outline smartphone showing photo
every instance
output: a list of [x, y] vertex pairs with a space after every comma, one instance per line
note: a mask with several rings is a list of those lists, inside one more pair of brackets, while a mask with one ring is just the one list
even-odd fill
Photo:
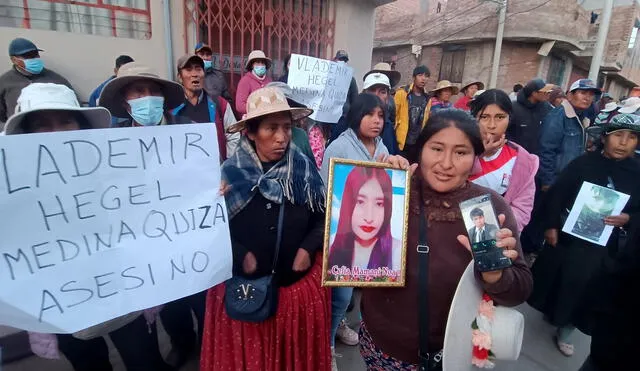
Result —
[[491, 200], [491, 196], [487, 194], [464, 201], [460, 203], [460, 208], [468, 235], [471, 246], [475, 264], [478, 270], [483, 272], [503, 269], [512, 265], [511, 260], [503, 255], [504, 249], [496, 246], [496, 234], [499, 229], [499, 223]]

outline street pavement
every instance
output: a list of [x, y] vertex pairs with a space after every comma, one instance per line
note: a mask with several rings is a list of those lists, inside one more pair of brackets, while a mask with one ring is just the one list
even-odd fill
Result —
[[[542, 315], [525, 304], [516, 308], [525, 315], [526, 321], [524, 338], [522, 350], [519, 360], [512, 362], [498, 362], [495, 371], [577, 371], [588, 355], [590, 342], [590, 337], [577, 332], [572, 336], [575, 346], [575, 355], [571, 357], [565, 357], [557, 350], [552, 340], [555, 329], [542, 319]], [[73, 371], [67, 360], [53, 361], [40, 359], [35, 356], [3, 366], [1, 371]], [[365, 367], [357, 346], [346, 346], [337, 342], [337, 353], [341, 355], [338, 359], [339, 371], [364, 371]], [[114, 371], [125, 371], [115, 350], [110, 344]], [[194, 357], [181, 371], [198, 371], [198, 356]], [[165, 333], [161, 329], [161, 349], [164, 355], [169, 351], [169, 343]], [[349, 315], [350, 324], [358, 325], [358, 313], [355, 309]]]

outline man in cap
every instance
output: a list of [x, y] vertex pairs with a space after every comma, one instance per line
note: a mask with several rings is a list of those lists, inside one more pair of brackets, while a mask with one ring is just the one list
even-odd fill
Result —
[[228, 86], [224, 74], [221, 70], [215, 68], [212, 59], [212, 50], [210, 46], [201, 42], [198, 42], [195, 47], [195, 54], [204, 60], [204, 69], [205, 73], [204, 86], [205, 91], [213, 98], [219, 97], [223, 97], [226, 101], [231, 102], [232, 98], [228, 90]]
[[[126, 55], [121, 55], [115, 59], [115, 63], [114, 74], [105, 81], [98, 86], [91, 94], [88, 103], [90, 107], [98, 107], [98, 99], [105, 85], [110, 81], [115, 78], [121, 66], [134, 61], [130, 56]], [[120, 121], [125, 121], [126, 119], [116, 117], [112, 117], [112, 126], [116, 127]]]
[[538, 154], [538, 139], [542, 120], [553, 108], [548, 102], [550, 93], [554, 86], [551, 84], [547, 84], [541, 79], [537, 78], [530, 81], [520, 90], [515, 101], [513, 103], [513, 111], [510, 117], [509, 125], [506, 132], [506, 138], [519, 144], [529, 152], [533, 154]]
[[567, 100], [563, 102], [561, 106], [553, 110], [544, 118], [541, 129], [539, 147], [540, 166], [539, 175], [541, 186], [541, 190], [546, 191], [554, 182], [558, 174], [573, 160], [584, 153], [586, 142], [585, 129], [591, 125], [590, 118], [584, 117], [586, 112], [592, 105], [594, 101], [601, 93], [593, 81], [588, 79], [579, 79], [572, 84], [567, 95]]
[[426, 83], [430, 75], [429, 69], [424, 65], [419, 65], [413, 71], [413, 81], [411, 84], [398, 89], [394, 97], [396, 109], [395, 130], [399, 149], [404, 157], [411, 161], [415, 161], [417, 156], [418, 149], [416, 143], [418, 137], [429, 117], [429, 113], [431, 108], [428, 103], [429, 99], [425, 90]]
[[[394, 125], [395, 123], [396, 114], [396, 110], [395, 103], [393, 97], [394, 89], [396, 88], [402, 77], [400, 72], [392, 69], [390, 63], [381, 62], [374, 65], [373, 69], [365, 74], [363, 78], [363, 82], [371, 73], [381, 73], [385, 75], [389, 78], [390, 86], [389, 96], [387, 108], [388, 112], [388, 117]], [[397, 143], [394, 145], [397, 146]]]
[[[352, 104], [358, 95], [358, 88], [357, 83], [353, 75], [348, 92], [347, 98], [345, 103], [343, 107], [343, 116], [346, 116]], [[348, 64], [349, 60], [348, 53], [344, 50], [338, 50], [334, 58], [334, 61], [340, 63]]]
[[226, 134], [226, 129], [237, 122], [233, 112], [228, 102], [220, 96], [216, 98], [209, 96], [203, 87], [206, 79], [205, 72], [205, 63], [198, 55], [184, 55], [177, 61], [178, 79], [181, 83], [184, 89], [185, 98], [183, 103], [172, 111], [173, 115], [187, 118], [198, 123], [215, 123], [217, 132], [220, 155], [220, 160], [223, 161], [235, 151], [235, 148], [240, 138], [240, 133], [230, 134]]
[[38, 49], [32, 41], [22, 38], [17, 38], [11, 41], [8, 49], [11, 62], [13, 64], [12, 69], [0, 76], [0, 130], [4, 128], [4, 124], [7, 120], [14, 112], [17, 100], [23, 88], [32, 83], [54, 83], [64, 85], [72, 89], [72, 87], [68, 80], [55, 72], [44, 67], [44, 64], [40, 56], [41, 49]]

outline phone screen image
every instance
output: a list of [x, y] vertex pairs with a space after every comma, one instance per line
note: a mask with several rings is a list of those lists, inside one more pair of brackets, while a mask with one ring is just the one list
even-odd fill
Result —
[[498, 220], [491, 199], [491, 195], [487, 194], [464, 201], [460, 203], [460, 208], [470, 242], [476, 267], [481, 271], [490, 271], [502, 269], [512, 265], [511, 260], [503, 255], [504, 249], [496, 246], [496, 234], [500, 228]]

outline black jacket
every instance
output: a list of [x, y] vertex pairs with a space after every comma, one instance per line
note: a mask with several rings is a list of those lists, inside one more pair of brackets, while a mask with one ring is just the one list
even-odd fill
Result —
[[531, 103], [523, 90], [517, 94], [517, 99], [513, 104], [513, 111], [510, 117], [510, 122], [506, 134], [506, 138], [520, 145], [532, 154], [538, 154], [538, 142], [541, 123], [543, 119], [553, 108], [548, 102]]

